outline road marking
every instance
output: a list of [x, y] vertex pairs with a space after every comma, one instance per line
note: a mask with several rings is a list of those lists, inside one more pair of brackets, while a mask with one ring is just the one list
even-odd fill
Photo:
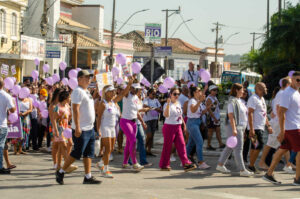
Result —
[[252, 197], [244, 196], [231, 194], [222, 192], [204, 192], [205, 195], [213, 196], [222, 198], [235, 199], [258, 199], [260, 198]]

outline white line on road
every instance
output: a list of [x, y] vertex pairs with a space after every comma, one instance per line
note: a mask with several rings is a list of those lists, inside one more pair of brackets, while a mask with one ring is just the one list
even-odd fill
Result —
[[220, 198], [236, 199], [258, 199], [260, 198], [252, 197], [244, 196], [231, 194], [222, 192], [200, 192], [202, 193], [209, 196], [212, 196]]

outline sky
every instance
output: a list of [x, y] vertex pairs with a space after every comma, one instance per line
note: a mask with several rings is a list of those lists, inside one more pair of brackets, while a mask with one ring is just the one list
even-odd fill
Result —
[[[162, 23], [162, 35], [165, 36], [166, 13], [161, 10], [168, 9], [178, 9], [179, 5], [181, 8], [181, 13], [172, 15], [169, 19], [169, 37], [173, 34], [176, 29], [184, 20], [193, 19], [192, 21], [186, 23], [187, 28], [183, 23], [173, 37], [179, 38], [199, 48], [214, 47], [216, 33], [211, 31], [215, 27], [214, 23], [218, 22], [223, 25], [219, 34], [223, 36], [224, 40], [227, 41], [224, 45], [220, 44], [220, 47], [224, 48], [226, 54], [242, 54], [246, 53], [251, 49], [253, 36], [250, 34], [251, 32], [264, 33], [267, 19], [267, 0], [116, 0], [116, 10], [117, 30], [121, 27], [123, 22], [127, 20], [131, 14], [137, 11], [145, 9], [151, 9], [148, 11], [136, 14], [122, 29], [120, 33], [126, 33], [135, 30], [144, 30], [145, 23]], [[85, 0], [85, 4], [99, 4], [104, 6], [104, 12], [105, 28], [111, 30], [112, 14], [113, 0]], [[270, 0], [270, 15], [278, 11], [278, 0]], [[263, 39], [257, 39], [255, 42], [255, 49], [262, 45]], [[300, 0], [286, 0], [295, 6]], [[236, 33], [238, 34], [231, 36]]]

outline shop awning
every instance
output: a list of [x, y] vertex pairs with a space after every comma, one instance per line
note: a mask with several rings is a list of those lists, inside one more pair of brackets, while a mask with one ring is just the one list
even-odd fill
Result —
[[59, 29], [66, 30], [74, 32], [83, 33], [87, 32], [87, 31], [91, 28], [87, 26], [73, 20], [69, 18], [62, 16], [60, 16], [60, 18], [57, 23], [57, 26]]
[[78, 50], [79, 49], [86, 49], [99, 50], [106, 49], [110, 48], [110, 46], [106, 44], [102, 43], [98, 41], [88, 37], [81, 34], [78, 34], [77, 39]]

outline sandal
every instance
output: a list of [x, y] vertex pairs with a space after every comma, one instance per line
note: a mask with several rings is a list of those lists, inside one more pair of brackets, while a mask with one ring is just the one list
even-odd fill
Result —
[[13, 169], [17, 167], [15, 165], [11, 165], [7, 168], [9, 169]]

